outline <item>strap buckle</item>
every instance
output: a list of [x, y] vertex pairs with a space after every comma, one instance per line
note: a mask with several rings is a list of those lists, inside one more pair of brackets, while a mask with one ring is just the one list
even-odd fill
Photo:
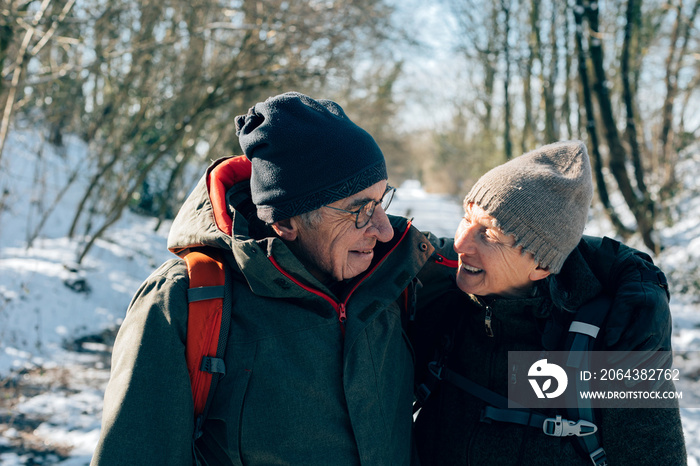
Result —
[[442, 371], [444, 366], [436, 361], [433, 361], [428, 364], [428, 368], [431, 374], [438, 380], [442, 380]]
[[557, 415], [556, 418], [546, 418], [543, 424], [543, 430], [546, 435], [557, 437], [576, 436], [580, 437], [594, 434], [597, 430], [597, 426], [591, 422], [586, 420], [572, 421], [566, 419], [562, 419], [561, 415]]
[[603, 448], [599, 448], [593, 452], [589, 455], [592, 461], [595, 466], [607, 466], [607, 459], [606, 454]]
[[416, 392], [415, 394], [417, 403], [422, 406], [427, 400], [432, 392], [425, 383], [423, 383], [416, 388]]
[[204, 356], [202, 359], [200, 370], [211, 374], [218, 373], [225, 376], [225, 364], [223, 359], [214, 357]]

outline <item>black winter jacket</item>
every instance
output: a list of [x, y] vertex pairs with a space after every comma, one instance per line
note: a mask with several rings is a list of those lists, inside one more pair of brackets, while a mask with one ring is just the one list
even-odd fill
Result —
[[[466, 295], [457, 289], [419, 308], [414, 339], [417, 363], [416, 374], [418, 384], [425, 380], [427, 363], [436, 357], [436, 350], [447, 341], [452, 345], [446, 365], [454, 371], [502, 395], [507, 396], [508, 378], [513, 376], [508, 366], [508, 351], [519, 351], [563, 350], [563, 340], [550, 338], [552, 322], [569, 317], [583, 304], [602, 291], [614, 296], [613, 307], [598, 341], [601, 349], [613, 351], [632, 350], [670, 350], [671, 323], [666, 289], [658, 285], [665, 280], [648, 256], [609, 239], [586, 237], [568, 259], [561, 273], [544, 280], [537, 296], [521, 299], [487, 299]], [[571, 439], [546, 436], [541, 430], [515, 424], [494, 422], [488, 423], [480, 421], [485, 402], [448, 383], [442, 382], [421, 409], [416, 425], [417, 447], [422, 465], [584, 465], [592, 463], [577, 452]], [[610, 465], [686, 465], [686, 453], [677, 402], [667, 409], [600, 409], [598, 424]], [[486, 304], [490, 308], [492, 336], [488, 336], [485, 330]], [[666, 382], [659, 390], [674, 390], [673, 382]]]

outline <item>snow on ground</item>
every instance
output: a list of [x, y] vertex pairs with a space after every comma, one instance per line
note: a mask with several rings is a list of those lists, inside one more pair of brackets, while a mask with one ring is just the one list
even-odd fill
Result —
[[[104, 238], [99, 240], [80, 268], [74, 268], [76, 242], [65, 238], [88, 170], [81, 166], [85, 149], [79, 141], [68, 138], [65, 149], [57, 153], [44, 144], [34, 131], [14, 131], [0, 163], [0, 193], [8, 202], [10, 208], [0, 213], [0, 465], [40, 464], [87, 465], [99, 435], [103, 390], [108, 378], [109, 352], [115, 329], [120, 323], [133, 293], [154, 268], [172, 256], [165, 248], [168, 223], [155, 233], [153, 220], [128, 212]], [[700, 364], [694, 351], [700, 351], [700, 275], [697, 265], [700, 259], [700, 195], [699, 176], [689, 176], [691, 193], [676, 205], [678, 222], [662, 233], [667, 249], [655, 260], [666, 271], [673, 286], [674, 344], [680, 365]], [[452, 236], [461, 215], [460, 201], [449, 197], [425, 193], [417, 182], [407, 182], [400, 187], [389, 212], [412, 217], [417, 227], [444, 236]], [[682, 415], [691, 466], [700, 466], [700, 410], [683, 408]], [[679, 173], [698, 173], [700, 154], [683, 160]], [[678, 385], [687, 395], [700, 399], [698, 380], [686, 380]], [[593, 218], [585, 233], [604, 234], [610, 231], [605, 222]], [[80, 174], [58, 204], [54, 202], [67, 179], [75, 170]], [[44, 228], [30, 247], [26, 244], [44, 215], [48, 215]], [[691, 354], [691, 361], [682, 360], [682, 354]]]
[[[667, 245], [657, 261], [668, 276], [670, 284], [674, 284], [671, 307], [674, 324], [674, 350], [676, 354], [674, 361], [678, 366], [686, 364], [690, 373], [694, 374], [694, 381], [686, 378], [676, 387], [693, 394], [696, 400], [700, 397], [700, 362], [698, 356], [700, 349], [700, 152], [696, 151], [685, 156], [678, 166], [677, 171], [685, 186], [686, 190], [681, 199], [677, 199], [673, 207], [675, 214], [675, 224], [662, 232], [663, 244]], [[700, 409], [680, 408], [689, 457], [689, 465], [696, 466], [700, 464]], [[687, 354], [691, 360], [681, 360], [682, 354]], [[693, 405], [700, 406], [700, 402]]]

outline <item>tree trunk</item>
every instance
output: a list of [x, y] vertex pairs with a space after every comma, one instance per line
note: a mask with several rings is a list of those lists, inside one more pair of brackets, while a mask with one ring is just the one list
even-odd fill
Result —
[[544, 77], [544, 66], [542, 67], [543, 71], [543, 83], [544, 87], [543, 94], [545, 106], [545, 142], [548, 143], [559, 141], [559, 128], [556, 109], [555, 92], [556, 82], [558, 75], [558, 46], [556, 26], [557, 1], [551, 4], [552, 10], [550, 33], [551, 55], [549, 65], [549, 77]]
[[79, 202], [68, 232], [68, 238], [73, 238], [75, 234], [79, 220], [83, 213], [84, 209], [92, 194], [92, 193], [99, 185], [104, 176], [119, 159], [119, 153], [114, 153], [109, 161], [101, 166], [91, 179], [85, 192]]
[[[627, 115], [626, 124], [626, 134], [630, 150], [637, 188], [642, 197], [639, 207], [640, 215], [644, 215], [646, 221], [653, 227], [656, 216], [656, 206], [646, 186], [645, 179], [645, 170], [642, 163], [641, 149], [639, 144], [635, 113], [635, 91], [630, 84], [630, 48], [633, 41], [633, 35], [638, 29], [638, 21], [641, 14], [641, 7], [636, 0], [628, 0], [621, 58], [621, 69], [623, 89], [623, 98]], [[652, 241], [651, 244], [656, 246], [655, 253], [659, 252], [659, 244]]]
[[534, 60], [534, 47], [532, 43], [532, 38], [528, 42], [528, 56], [524, 70], [523, 83], [523, 94], [525, 115], [522, 132], [521, 145], [521, 152], [524, 153], [533, 148], [533, 137], [534, 127], [532, 105], [532, 72]]
[[606, 137], [609, 153], [609, 167], [627, 204], [635, 217], [638, 229], [646, 246], [653, 251], [657, 251], [658, 246], [653, 239], [653, 224], [644, 204], [636, 194], [630, 180], [625, 166], [627, 155], [621, 141], [614, 116], [604, 64], [604, 54], [600, 38], [598, 6], [593, 7], [589, 4], [586, 9], [590, 32], [589, 49], [596, 79], [594, 86], [596, 92], [600, 114]]
[[634, 232], [627, 228], [619, 218], [611, 205], [607, 188], [603, 174], [603, 166], [600, 152], [591, 92], [588, 75], [585, 52], [583, 46], [582, 32], [584, 7], [583, 0], [577, 0], [574, 10], [574, 16], [576, 25], [575, 32], [575, 38], [578, 61], [578, 71], [585, 110], [586, 128], [589, 138], [589, 147], [597, 190], [599, 198], [607, 214], [618, 234], [626, 238]]
[[666, 61], [666, 71], [665, 82], [666, 94], [662, 108], [662, 120], [661, 129], [659, 137], [659, 164], [663, 169], [663, 181], [661, 193], [662, 198], [668, 198], [670, 192], [676, 184], [674, 170], [670, 167], [669, 152], [671, 132], [673, 107], [677, 89], [676, 85], [674, 68], [676, 60], [674, 58], [677, 52], [677, 45], [681, 27], [682, 19], [682, 10], [683, 0], [679, 0], [676, 10], [676, 19], [669, 47], [669, 51]]
[[536, 114], [533, 103], [533, 89], [532, 84], [534, 65], [536, 59], [539, 55], [539, 31], [538, 27], [539, 13], [539, 1], [530, 1], [528, 37], [527, 44], [528, 55], [525, 67], [523, 89], [524, 96], [525, 118], [521, 143], [521, 151], [524, 153], [533, 149], [536, 145], [537, 138], [535, 133], [536, 123]]
[[504, 153], [506, 161], [513, 157], [512, 150], [512, 144], [510, 132], [511, 128], [511, 114], [509, 89], [511, 64], [510, 63], [510, 49], [509, 45], [510, 25], [510, 0], [501, 0], [501, 5], [504, 16], [504, 21], [505, 25], [503, 45], [506, 67], [504, 83], [504, 117], [505, 121], [504, 128]]
[[[483, 101], [486, 110], [485, 129], [490, 138], [492, 134], [493, 122], [493, 99], [496, 86], [496, 78], [497, 70], [494, 64], [498, 62], [498, 48], [497, 41], [495, 34], [490, 36], [487, 50], [479, 50], [479, 56], [484, 68], [485, 78], [484, 82], [485, 94]], [[491, 19], [493, 30], [497, 32], [498, 24], [498, 16], [495, 7]]]
[[[2, 156], [9, 129], [12, 114], [17, 92], [21, 82], [21, 76], [29, 60], [28, 48], [36, 29], [33, 27], [26, 31], [18, 51], [13, 70], [11, 83], [6, 97], [5, 104], [0, 123], [0, 161], [2, 160]], [[40, 11], [37, 17], [43, 16], [43, 11]], [[37, 21], [32, 25], [36, 26]]]
[[[4, 69], [4, 64], [7, 57], [7, 51], [11, 44], [14, 36], [14, 30], [12, 26], [14, 19], [8, 15], [5, 18], [5, 23], [0, 25], [0, 71]], [[2, 95], [4, 84], [3, 79], [0, 79], [0, 95]]]
[[640, 192], [644, 193], [648, 193], [644, 177], [644, 171], [642, 163], [641, 151], [638, 139], [638, 134], [636, 126], [636, 114], [634, 102], [637, 89], [633, 89], [630, 83], [630, 48], [638, 29], [641, 12], [641, 1], [633, 0], [628, 0], [621, 58], [621, 76], [623, 88], [623, 98], [627, 115], [626, 124], [626, 135], [630, 147], [632, 160], [635, 172], [635, 179]]
[[[570, 31], [569, 17], [565, 10], [564, 15], [564, 34], [565, 40], [564, 44], [565, 50], [565, 59], [564, 63], [565, 69], [565, 89], [563, 94], [562, 111], [562, 115], [566, 125], [567, 135], [569, 139], [573, 139], [575, 137], [573, 127], [571, 120], [572, 116], [571, 96], [572, 72], [571, 74], [573, 50], [571, 48]], [[579, 133], [578, 137], [581, 137]]]
[[[684, 21], [683, 16], [683, 1], [679, 0], [676, 10], [677, 15], [666, 64], [666, 75], [665, 79], [666, 95], [662, 109], [662, 124], [659, 139], [659, 155], [660, 163], [664, 169], [664, 178], [661, 190], [662, 199], [670, 197], [677, 186], [677, 181], [675, 175], [675, 166], [677, 162], [677, 154], [673, 146], [673, 117], [675, 101], [678, 91], [678, 85], [679, 73], [682, 66], [682, 62], [686, 54], [691, 31], [700, 6], [700, 0], [696, 0], [689, 18]], [[678, 47], [678, 40], [681, 40], [680, 51]]]

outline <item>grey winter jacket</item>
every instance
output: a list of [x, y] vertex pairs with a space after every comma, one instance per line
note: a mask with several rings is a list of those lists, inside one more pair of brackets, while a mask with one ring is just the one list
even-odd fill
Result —
[[[658, 271], [646, 256], [607, 239], [586, 237], [567, 260], [561, 273], [544, 281], [538, 296], [517, 299], [477, 298], [457, 290], [443, 295], [425, 308], [419, 308], [416, 324], [422, 332], [415, 342], [417, 383], [425, 381], [427, 363], [436, 358], [435, 350], [448, 338], [452, 340], [452, 350], [436, 354], [447, 354], [447, 367], [477, 383], [504, 396], [508, 394], [509, 377], [525, 380], [528, 375], [508, 366], [508, 351], [534, 351], [563, 349], [561, 342], [547, 341], [548, 327], [556, 316], [562, 317], [603, 291], [615, 297], [610, 315], [598, 340], [602, 349], [618, 351], [643, 350], [670, 350], [670, 317], [666, 292], [657, 284], [644, 283], [649, 271]], [[585, 465], [593, 463], [577, 452], [571, 439], [550, 437], [532, 427], [500, 422], [485, 422], [480, 418], [486, 402], [449, 383], [442, 382], [421, 409], [416, 425], [416, 441], [422, 465]], [[662, 409], [632, 408], [601, 409], [598, 424], [609, 465], [686, 465], [686, 454], [677, 401]], [[485, 330], [486, 304], [491, 315], [492, 337]], [[674, 391], [673, 382], [666, 382], [659, 390]], [[563, 413], [547, 412], [551, 416]]]
[[[174, 251], [204, 245], [222, 249], [234, 274], [232, 320], [225, 359], [226, 374], [218, 384], [202, 437], [195, 443], [194, 452], [201, 464], [246, 465], [405, 465], [410, 464], [413, 372], [412, 349], [403, 330], [398, 297], [432, 254], [433, 246], [405, 218], [389, 217], [396, 233], [390, 244], [378, 244], [371, 269], [339, 289], [330, 290], [311, 275], [278, 237], [259, 234], [266, 228], [257, 224], [244, 174], [237, 176], [235, 158], [216, 162], [183, 206], [173, 225], [167, 246]], [[105, 396], [102, 433], [92, 465], [193, 465], [193, 411], [192, 394], [184, 355], [187, 323], [187, 272], [182, 260], [173, 259], [156, 270], [145, 282], [132, 301], [114, 346], [112, 372]], [[222, 172], [237, 182], [232, 188], [214, 189]], [[342, 305], [348, 317], [342, 330], [338, 313]], [[221, 204], [227, 204], [231, 218], [221, 213]]]

